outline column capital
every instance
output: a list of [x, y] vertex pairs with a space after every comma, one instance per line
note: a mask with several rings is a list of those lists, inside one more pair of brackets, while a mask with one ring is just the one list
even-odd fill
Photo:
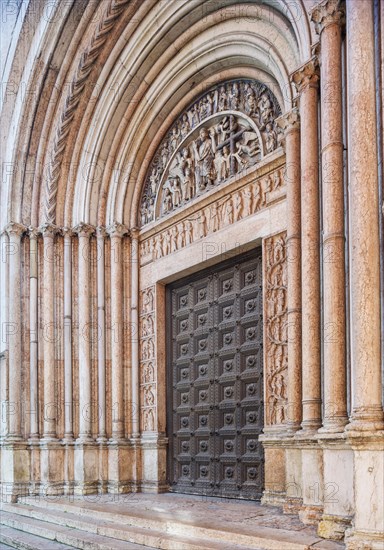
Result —
[[28, 229], [28, 234], [30, 239], [37, 239], [38, 237], [41, 233], [38, 227], [29, 226]]
[[107, 233], [106, 228], [103, 226], [97, 226], [96, 229], [96, 234], [97, 238], [101, 238], [104, 239], [106, 237]]
[[9, 222], [4, 228], [4, 232], [8, 234], [8, 236], [14, 235], [15, 236], [21, 236], [27, 229], [27, 227], [22, 224], [14, 222]]
[[73, 232], [77, 234], [79, 238], [80, 237], [84, 237], [88, 238], [95, 232], [95, 228], [91, 225], [87, 224], [81, 221], [78, 225], [73, 228]]
[[57, 226], [53, 224], [51, 224], [47, 222], [42, 225], [38, 228], [39, 233], [40, 233], [45, 237], [53, 237], [58, 233], [60, 232], [60, 228]]
[[130, 236], [131, 234], [132, 239], [138, 239], [139, 237], [140, 229], [137, 227], [132, 227], [130, 231]]
[[61, 229], [61, 233], [64, 238], [66, 237], [69, 238], [73, 236], [74, 234], [74, 230], [71, 228], [67, 226]]
[[299, 108], [295, 107], [282, 115], [275, 120], [276, 124], [283, 130], [284, 134], [288, 134], [291, 130], [300, 130], [300, 117]]
[[320, 35], [323, 30], [328, 26], [332, 24], [336, 24], [340, 26], [343, 26], [345, 22], [345, 8], [344, 3], [340, 0], [323, 0], [315, 5], [309, 12], [310, 18], [314, 23], [316, 33]]
[[124, 225], [118, 222], [113, 222], [106, 230], [110, 237], [117, 237], [121, 238], [129, 232], [127, 227]]
[[314, 56], [308, 62], [304, 64], [294, 72], [290, 76], [291, 81], [295, 84], [297, 90], [300, 94], [306, 87], [318, 87], [318, 84], [320, 76], [318, 57]]

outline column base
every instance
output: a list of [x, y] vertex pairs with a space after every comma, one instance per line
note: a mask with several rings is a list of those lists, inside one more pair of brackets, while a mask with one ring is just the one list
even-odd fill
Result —
[[53, 440], [45, 438], [40, 443], [40, 495], [62, 495], [64, 492], [64, 449], [59, 440]]
[[323, 513], [323, 507], [319, 505], [313, 505], [303, 504], [302, 508], [299, 512], [299, 518], [304, 524], [309, 525], [318, 525], [322, 517]]
[[147, 434], [143, 433], [140, 443], [141, 464], [138, 470], [138, 477], [141, 479], [140, 484], [148, 492], [162, 492], [167, 485], [167, 445], [168, 441], [164, 434]]
[[298, 497], [286, 497], [285, 501], [283, 505], [283, 513], [288, 514], [300, 514], [298, 513], [302, 510], [303, 504], [303, 499]]
[[108, 442], [108, 483], [107, 488], [109, 493], [118, 494], [128, 493], [137, 491], [137, 485], [135, 473], [136, 469], [136, 461], [135, 450], [128, 440], [124, 440], [118, 441], [112, 440]]
[[322, 518], [318, 525], [318, 529], [317, 531], [319, 536], [326, 539], [337, 540], [343, 540], [346, 531], [351, 525], [352, 517], [346, 517], [331, 515], [323, 514]]
[[75, 443], [74, 454], [74, 485], [73, 489], [75, 495], [84, 495], [97, 494], [98, 490], [99, 464], [99, 456], [98, 447], [95, 442], [89, 443], [78, 442], [79, 440]]
[[5, 502], [16, 502], [19, 497], [28, 496], [30, 488], [30, 452], [26, 442], [19, 439], [11, 438], [6, 438], [2, 441], [1, 460], [1, 488], [2, 500]]
[[283, 507], [286, 501], [286, 495], [285, 491], [281, 491], [270, 489], [265, 489], [262, 496], [261, 500], [261, 504], [263, 505]]
[[347, 530], [345, 536], [346, 534], [344, 541], [346, 550], [383, 550], [383, 546], [384, 532], [380, 531], [373, 531], [368, 533], [363, 531]]

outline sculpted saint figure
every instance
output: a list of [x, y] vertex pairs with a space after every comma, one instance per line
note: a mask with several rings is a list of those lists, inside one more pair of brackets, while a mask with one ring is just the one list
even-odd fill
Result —
[[224, 146], [219, 156], [215, 159], [216, 171], [217, 169], [218, 183], [228, 178], [230, 174], [230, 154], [228, 146]]
[[181, 134], [182, 138], [186, 137], [186, 136], [190, 131], [191, 129], [190, 124], [188, 119], [188, 115], [185, 113], [183, 116], [181, 126]]
[[209, 135], [207, 129], [203, 127], [200, 130], [199, 139], [192, 143], [196, 163], [195, 170], [196, 183], [199, 189], [202, 190], [209, 184], [214, 184], [216, 173], [214, 165], [214, 160], [216, 151], [215, 134], [214, 130], [212, 127]]

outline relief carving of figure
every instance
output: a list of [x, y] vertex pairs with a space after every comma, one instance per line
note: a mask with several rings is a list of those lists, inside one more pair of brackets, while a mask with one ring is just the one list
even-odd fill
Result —
[[161, 234], [157, 234], [155, 240], [155, 248], [154, 246], [155, 259], [160, 259], [162, 256], [163, 249], [162, 244], [162, 236]]
[[252, 187], [248, 186], [242, 190], [243, 209], [244, 213], [244, 217], [248, 217], [251, 213], [252, 205], [252, 193], [251, 188]]
[[154, 363], [150, 362], [144, 365], [142, 373], [142, 382], [144, 383], [148, 383], [153, 381], [154, 379], [154, 369], [153, 364]]
[[215, 132], [212, 127], [209, 134], [207, 128], [201, 128], [200, 130], [199, 139], [192, 143], [196, 163], [195, 168], [195, 176], [198, 189], [202, 190], [209, 184], [213, 184], [216, 177], [216, 173], [214, 165], [214, 160], [216, 151]]
[[264, 92], [261, 96], [258, 103], [259, 120], [260, 124], [260, 129], [263, 130], [270, 119], [273, 115], [272, 104], [266, 92]]
[[274, 129], [273, 128], [273, 124], [269, 121], [266, 125], [266, 145], [267, 153], [269, 153], [275, 150], [277, 143], [277, 135]]
[[217, 174], [217, 178], [218, 182], [220, 182], [228, 178], [230, 174], [230, 154], [228, 146], [224, 146], [221, 151], [215, 159], [215, 162]]
[[143, 291], [142, 297], [143, 309], [143, 313], [150, 313], [154, 308], [154, 298], [153, 289], [150, 287]]
[[154, 429], [154, 414], [153, 409], [149, 408], [151, 409], [144, 409], [143, 418], [143, 425], [144, 431], [153, 431]]
[[204, 209], [199, 213], [198, 222], [198, 239], [203, 238], [206, 236], [207, 226], [207, 219], [205, 214]]
[[192, 243], [193, 241], [193, 228], [192, 224], [190, 220], [186, 220], [185, 223], [185, 244], [187, 245]]
[[188, 115], [185, 113], [182, 118], [181, 128], [180, 133], [181, 131], [181, 137], [184, 139], [191, 130], [191, 127], [188, 119]]
[[243, 210], [242, 196], [240, 192], [236, 192], [233, 197], [234, 207], [234, 220], [237, 221], [241, 219]]
[[177, 225], [177, 248], [180, 249], [185, 246], [185, 241], [184, 226], [183, 222], [182, 222]]
[[167, 230], [163, 235], [163, 255], [165, 256], [169, 254], [170, 252], [170, 244], [171, 238], [169, 230]]
[[151, 386], [145, 386], [143, 390], [144, 396], [144, 405], [147, 406], [153, 406], [155, 403], [155, 395]]
[[223, 225], [230, 225], [233, 223], [234, 219], [234, 210], [233, 206], [232, 197], [229, 197], [223, 205], [222, 208], [223, 216], [222, 214]]
[[177, 149], [180, 139], [180, 132], [179, 132], [177, 127], [175, 125], [172, 130], [172, 132], [170, 140], [170, 146], [171, 152], [173, 152]]
[[219, 95], [218, 106], [218, 111], [220, 112], [226, 110], [227, 106], [227, 94], [224, 86], [223, 85], [220, 89]]
[[257, 181], [255, 181], [252, 185], [253, 194], [253, 198], [252, 211], [254, 213], [261, 207], [262, 201], [261, 186], [261, 182]]
[[171, 234], [170, 243], [171, 253], [177, 251], [177, 229], [175, 225], [171, 227]]
[[215, 202], [210, 205], [210, 230], [213, 232], [217, 232], [215, 231], [219, 230], [220, 224], [219, 215], [219, 211], [217, 202]]

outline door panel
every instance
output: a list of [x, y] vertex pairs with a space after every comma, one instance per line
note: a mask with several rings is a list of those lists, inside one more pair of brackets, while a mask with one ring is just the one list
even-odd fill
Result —
[[260, 251], [255, 251], [250, 255], [225, 264], [168, 287], [169, 334], [168, 351], [168, 406], [169, 470], [171, 491], [218, 496], [259, 499], [263, 488], [263, 450], [258, 438], [263, 428], [262, 333], [262, 268]]

